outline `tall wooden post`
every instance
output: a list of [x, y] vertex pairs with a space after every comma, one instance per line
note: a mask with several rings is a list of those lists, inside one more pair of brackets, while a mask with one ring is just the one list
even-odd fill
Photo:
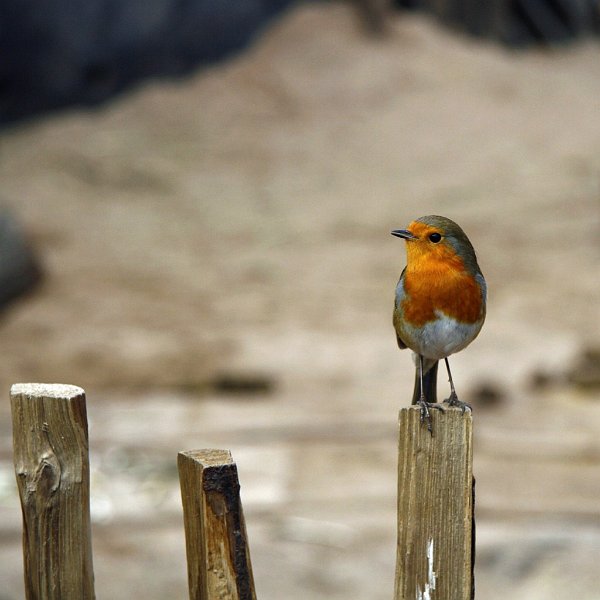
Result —
[[473, 571], [474, 547], [472, 447], [472, 419], [470, 411], [463, 414], [459, 408], [449, 408], [443, 413], [437, 410], [431, 411], [433, 436], [420, 421], [420, 411], [417, 406], [400, 410], [399, 425], [398, 515], [398, 538], [394, 600], [471, 600], [474, 592]]
[[92, 560], [89, 503], [89, 477], [88, 434], [85, 395], [82, 389], [74, 386], [54, 384], [15, 384], [11, 390], [11, 402], [13, 430], [14, 463], [23, 517], [23, 545], [26, 599], [31, 600], [93, 600], [95, 596]]
[[190, 600], [256, 600], [244, 517], [239, 492], [237, 469], [228, 450], [197, 450], [178, 453], [178, 461], [183, 507], [188, 567], [189, 595]]

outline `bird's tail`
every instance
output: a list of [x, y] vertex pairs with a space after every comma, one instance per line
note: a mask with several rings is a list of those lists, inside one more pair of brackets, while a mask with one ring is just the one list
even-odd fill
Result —
[[[437, 384], [438, 362], [437, 360], [432, 363], [428, 360], [424, 359], [423, 389], [426, 401], [429, 403], [437, 403]], [[413, 405], [417, 403], [421, 396], [421, 387], [419, 366], [417, 365], [416, 369], [415, 382], [412, 403]]]

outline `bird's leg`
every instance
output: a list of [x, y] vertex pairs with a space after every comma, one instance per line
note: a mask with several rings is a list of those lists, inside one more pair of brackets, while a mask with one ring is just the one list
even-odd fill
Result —
[[448, 358], [446, 356], [445, 362], [448, 374], [451, 391], [449, 398], [445, 399], [444, 403], [461, 408], [463, 413], [467, 410], [471, 411], [472, 407], [468, 403], [460, 401], [457, 396], [453, 382], [450, 369], [449, 364]]
[[439, 404], [427, 402], [424, 391], [423, 378], [423, 356], [419, 354], [419, 364], [420, 386], [420, 397], [418, 401], [420, 409], [420, 417], [421, 423], [426, 422], [428, 431], [433, 435], [433, 431], [432, 427], [430, 409], [436, 409], [444, 412], [444, 407]]

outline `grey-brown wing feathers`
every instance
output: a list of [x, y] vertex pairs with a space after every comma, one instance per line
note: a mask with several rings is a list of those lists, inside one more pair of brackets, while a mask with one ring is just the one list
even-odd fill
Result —
[[396, 309], [399, 307], [405, 296], [404, 285], [404, 275], [406, 270], [406, 266], [402, 272], [396, 287], [394, 307], [393, 322], [396, 333], [397, 343], [400, 349], [404, 349], [408, 347], [397, 333], [400, 329], [398, 321], [400, 317], [399, 313]]

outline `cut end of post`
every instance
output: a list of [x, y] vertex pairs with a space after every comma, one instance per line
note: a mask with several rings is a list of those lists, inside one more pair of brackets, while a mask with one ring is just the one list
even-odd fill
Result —
[[416, 434], [417, 432], [431, 436], [436, 437], [436, 429], [445, 428], [455, 428], [460, 422], [470, 428], [472, 427], [472, 412], [468, 410], [463, 411], [460, 407], [444, 406], [442, 410], [430, 409], [431, 427], [431, 432], [428, 430], [427, 423], [421, 421], [421, 411], [419, 406], [411, 405], [411, 406], [400, 409], [399, 418], [400, 424], [404, 421], [411, 424], [411, 428]]
[[179, 452], [179, 456], [192, 460], [199, 463], [204, 467], [208, 467], [229, 465], [233, 464], [233, 459], [230, 450], [214, 449], [201, 449], [199, 450], [191, 450]]
[[16, 396], [21, 395], [29, 397], [45, 398], [70, 399], [85, 395], [85, 391], [81, 388], [73, 385], [52, 383], [18, 383], [11, 386], [11, 396]]

